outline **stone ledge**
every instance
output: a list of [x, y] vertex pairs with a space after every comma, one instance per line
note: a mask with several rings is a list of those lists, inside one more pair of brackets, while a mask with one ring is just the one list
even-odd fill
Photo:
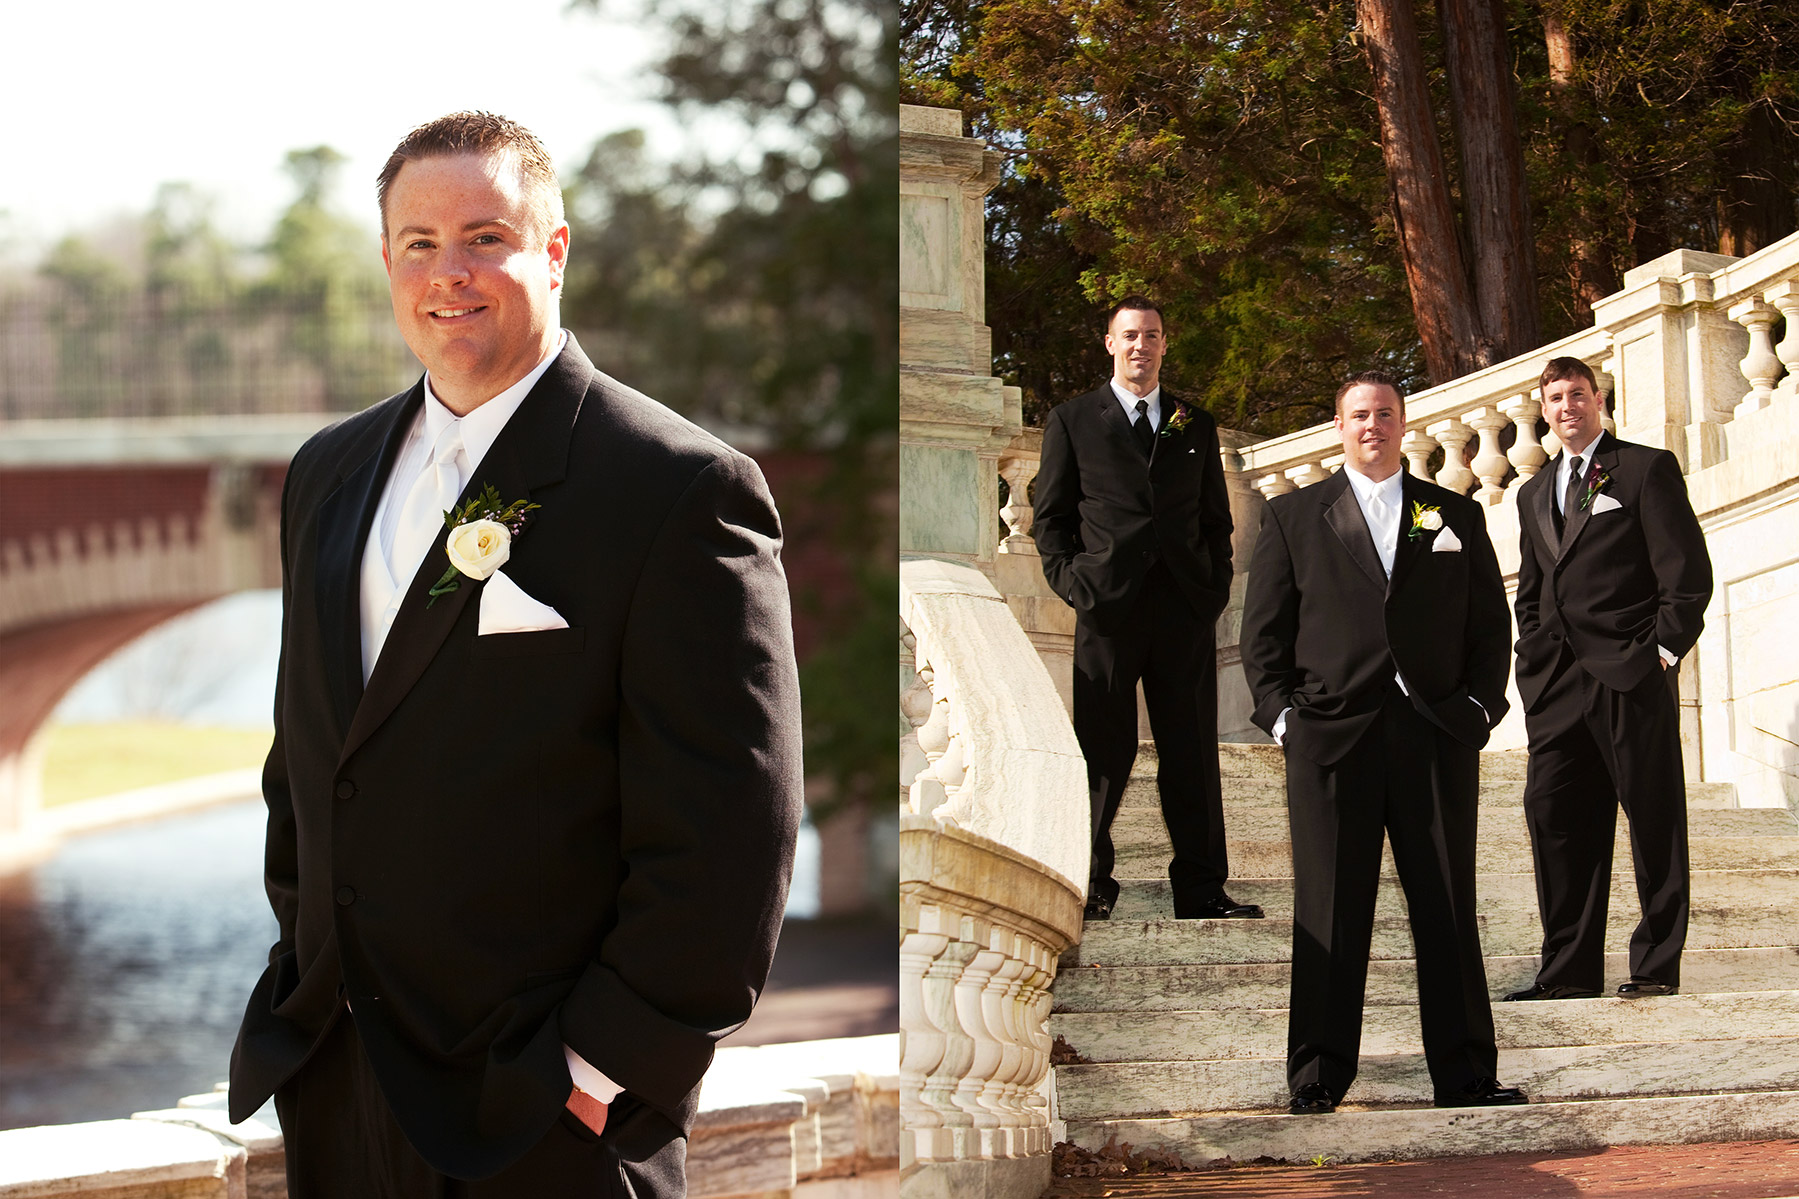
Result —
[[60, 1199], [64, 1196], [131, 1196], [146, 1199], [246, 1199], [246, 1151], [203, 1129], [154, 1121], [112, 1120], [88, 1123], [27, 1128], [0, 1132], [0, 1199]]

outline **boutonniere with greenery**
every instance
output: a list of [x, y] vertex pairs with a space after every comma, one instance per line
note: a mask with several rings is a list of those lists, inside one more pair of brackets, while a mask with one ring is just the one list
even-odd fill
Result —
[[1193, 418], [1193, 411], [1177, 400], [1175, 413], [1171, 416], [1159, 435], [1165, 438], [1185, 429]]
[[1412, 540], [1416, 540], [1425, 534], [1437, 531], [1443, 527], [1443, 519], [1438, 506], [1428, 506], [1416, 501], [1412, 505], [1412, 521], [1408, 536]]
[[428, 592], [427, 610], [437, 597], [457, 590], [463, 575], [478, 581], [487, 579], [509, 559], [512, 540], [522, 532], [527, 520], [527, 514], [541, 505], [519, 501], [504, 505], [493, 485], [488, 484], [458, 512], [446, 511], [443, 518], [450, 529], [445, 547], [451, 565]]
[[1611, 482], [1611, 477], [1608, 472], [1595, 468], [1594, 472], [1589, 475], [1586, 488], [1577, 505], [1577, 510], [1585, 510], [1593, 501]]

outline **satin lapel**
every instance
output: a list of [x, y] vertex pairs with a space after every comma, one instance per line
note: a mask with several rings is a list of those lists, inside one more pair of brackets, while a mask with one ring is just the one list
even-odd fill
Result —
[[[458, 500], [458, 508], [492, 484], [503, 502], [534, 499], [535, 492], [564, 478], [572, 427], [594, 369], [571, 337], [568, 345], [535, 386], [499, 434]], [[466, 605], [479, 595], [481, 584], [464, 578], [456, 589], [432, 600], [428, 593], [449, 566], [444, 548], [447, 526], [425, 557], [409, 586], [346, 736], [341, 760], [347, 760], [405, 699], [443, 645]], [[513, 549], [514, 556], [530, 552], [530, 529], [528, 524]]]
[[370, 453], [343, 475], [338, 486], [320, 503], [315, 571], [317, 611], [324, 663], [331, 692], [331, 700], [339, 731], [348, 729], [362, 693], [360, 577], [363, 554], [386, 479], [423, 397], [422, 378], [397, 406], [377, 451]]
[[1134, 458], [1142, 462], [1143, 458], [1131, 429], [1131, 423], [1108, 384], [1096, 394], [1100, 404], [1099, 418], [1108, 435], [1128, 449]]
[[1393, 572], [1387, 588], [1389, 595], [1395, 594], [1421, 555], [1431, 551], [1423, 536], [1415, 539], [1410, 536], [1412, 524], [1412, 504], [1422, 502], [1423, 497], [1414, 490], [1415, 479], [1409, 472], [1402, 470], [1402, 496], [1397, 535]]
[[1554, 553], [1559, 554], [1559, 545], [1555, 528], [1554, 502], [1555, 480], [1559, 471], [1560, 459], [1560, 455], [1555, 459], [1546, 464], [1532, 481], [1534, 492], [1526, 503], [1521, 506], [1527, 515], [1526, 519], [1534, 520], [1538, 541]]
[[[1602, 433], [1597, 441], [1584, 475], [1582, 493], [1584, 497], [1587, 483], [1599, 474], [1610, 470], [1616, 463], [1616, 444], [1607, 433]], [[1575, 510], [1564, 514], [1565, 528], [1557, 556], [1558, 562], [1567, 555], [1592, 515], [1592, 502], [1580, 504], [1578, 500]]]
[[[1320, 503], [1327, 505], [1325, 515], [1326, 521], [1349, 555], [1379, 589], [1385, 593], [1388, 582], [1366, 521], [1346, 476], [1340, 470], [1323, 487], [1326, 493], [1319, 496]], [[1333, 487], [1337, 490], [1334, 499], [1328, 492]]]

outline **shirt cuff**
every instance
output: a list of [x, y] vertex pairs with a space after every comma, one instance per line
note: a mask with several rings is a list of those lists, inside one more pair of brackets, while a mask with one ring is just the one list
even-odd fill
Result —
[[1277, 746], [1283, 746], [1287, 723], [1287, 716], [1294, 709], [1290, 706], [1283, 709], [1275, 721], [1271, 732]]
[[1678, 657], [1662, 646], [1658, 644], [1657, 648], [1659, 656], [1665, 665], [1671, 667], [1678, 663]]
[[1469, 698], [1479, 709], [1482, 713], [1484, 719], [1488, 719], [1486, 710], [1479, 700], [1470, 695]]
[[564, 1044], [565, 1058], [573, 1084], [578, 1089], [601, 1103], [610, 1104], [624, 1089], [586, 1061], [571, 1048]]

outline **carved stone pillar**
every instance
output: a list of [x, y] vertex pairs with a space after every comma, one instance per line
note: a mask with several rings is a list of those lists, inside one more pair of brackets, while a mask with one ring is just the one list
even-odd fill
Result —
[[1409, 472], [1416, 478], [1426, 481], [1431, 481], [1428, 465], [1429, 459], [1438, 446], [1438, 442], [1422, 430], [1410, 428], [1401, 440], [1401, 449], [1408, 461]]
[[1256, 479], [1252, 485], [1266, 499], [1271, 501], [1277, 496], [1297, 490], [1296, 486], [1280, 473], [1272, 473]]
[[1487, 406], [1464, 415], [1463, 420], [1478, 433], [1479, 446], [1472, 463], [1473, 473], [1481, 480], [1481, 486], [1474, 496], [1478, 502], [1491, 506], [1498, 504], [1504, 497], [1504, 480], [1510, 468], [1510, 462], [1500, 448], [1500, 432], [1509, 422], [1495, 407]]
[[1426, 432], [1444, 447], [1445, 461], [1435, 480], [1439, 485], [1459, 494], [1465, 494], [1476, 478], [1465, 464], [1464, 449], [1473, 436], [1473, 430], [1461, 421], [1449, 419], [1428, 426]]
[[1297, 489], [1325, 480], [1329, 474], [1321, 464], [1308, 463], [1287, 469], [1284, 473]]
[[1738, 414], [1766, 408], [1771, 402], [1775, 383], [1782, 373], [1782, 364], [1775, 352], [1771, 337], [1771, 327], [1777, 315], [1776, 310], [1758, 298], [1752, 297], [1736, 304], [1728, 311], [1731, 318], [1749, 331], [1748, 353], [1741, 359], [1741, 371], [1750, 386], [1735, 409]]
[[1764, 299], [1777, 309], [1785, 321], [1785, 332], [1776, 349], [1776, 354], [1786, 373], [1774, 391], [1775, 401], [1792, 401], [1799, 392], [1799, 283], [1789, 281], [1778, 284], [1764, 292]]
[[1513, 446], [1506, 456], [1517, 475], [1506, 491], [1513, 497], [1520, 486], [1538, 472], [1549, 459], [1539, 440], [1536, 427], [1540, 414], [1540, 403], [1529, 394], [1522, 394], [1502, 401], [1499, 407], [1500, 412], [1512, 421], [1516, 432]]
[[997, 551], [1002, 554], [1021, 553], [1036, 556], [1037, 550], [1031, 532], [1035, 513], [1028, 499], [1030, 485], [1038, 473], [1040, 462], [1036, 456], [1008, 451], [1000, 453], [999, 474], [1007, 485], [1007, 502], [999, 511], [1008, 531]]

